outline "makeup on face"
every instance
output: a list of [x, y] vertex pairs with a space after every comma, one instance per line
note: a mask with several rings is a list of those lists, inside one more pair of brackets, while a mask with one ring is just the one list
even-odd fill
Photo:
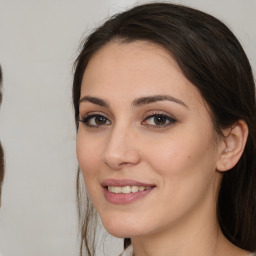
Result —
[[151, 184], [147, 184], [139, 182], [134, 180], [122, 179], [117, 180], [115, 179], [107, 179], [102, 182], [102, 187], [104, 191], [105, 198], [111, 203], [116, 204], [123, 204], [130, 203], [141, 198], [142, 198], [152, 191], [156, 186], [157, 185]]
[[213, 202], [220, 178], [215, 171], [216, 167], [217, 151], [213, 149], [214, 131], [210, 115], [205, 103], [195, 86], [186, 79], [175, 61], [162, 48], [143, 42], [126, 43], [110, 43], [101, 49], [91, 58], [85, 71], [82, 83], [79, 111], [79, 122], [77, 142], [77, 154], [79, 163], [88, 193], [105, 227], [112, 235], [120, 237], [128, 237], [139, 236], [143, 234], [153, 234], [163, 227], [167, 228], [177, 224], [182, 219], [186, 220], [189, 211], [196, 211], [203, 207], [213, 207], [204, 211], [214, 212], [215, 202]]

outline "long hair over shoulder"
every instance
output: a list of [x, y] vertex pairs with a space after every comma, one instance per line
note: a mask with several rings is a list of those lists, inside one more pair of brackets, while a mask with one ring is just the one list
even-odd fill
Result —
[[[248, 124], [249, 134], [244, 152], [236, 166], [224, 174], [219, 193], [217, 205], [217, 217], [223, 233], [233, 244], [250, 251], [256, 250], [256, 111], [254, 79], [249, 61], [242, 47], [232, 32], [220, 21], [212, 16], [198, 10], [184, 6], [167, 3], [153, 3], [138, 6], [114, 16], [109, 19], [86, 38], [76, 62], [73, 83], [73, 101], [75, 112], [75, 119], [78, 127], [79, 101], [82, 78], [90, 58], [102, 47], [113, 40], [117, 40], [121, 43], [126, 43], [138, 40], [148, 41], [165, 49], [175, 59], [186, 78], [195, 85], [210, 108], [215, 129], [221, 135], [221, 128], [230, 127], [238, 120], [242, 119]], [[87, 210], [81, 211], [84, 206], [80, 201], [85, 195], [80, 195], [78, 185], [78, 206], [80, 210], [81, 236], [81, 256], [83, 246], [88, 256], [94, 255], [93, 242], [95, 233], [89, 231], [93, 226], [91, 221], [96, 213], [92, 209], [91, 202], [87, 198]], [[130, 238], [125, 238], [124, 243], [126, 248], [130, 243]]]

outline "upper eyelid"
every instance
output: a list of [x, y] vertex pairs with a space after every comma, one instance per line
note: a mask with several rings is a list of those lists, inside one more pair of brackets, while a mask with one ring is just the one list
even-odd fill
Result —
[[79, 112], [79, 118], [82, 119], [80, 118], [85, 118], [90, 116], [94, 117], [92, 116], [98, 116], [100, 115], [108, 119], [110, 119], [110, 117], [105, 113], [100, 112], [96, 111], [89, 111], [91, 112], [87, 112], [84, 114]]
[[163, 114], [154, 114], [150, 115], [148, 117], [144, 118], [142, 122], [144, 122], [149, 119], [153, 118], [157, 116], [160, 116], [167, 117], [165, 118], [171, 122], [175, 122], [176, 124], [177, 120], [177, 119], [171, 116]]
[[[88, 114], [83, 117], [79, 118], [79, 122], [85, 123], [83, 124], [89, 128], [99, 128], [107, 125], [111, 125], [112, 123], [110, 119], [101, 114]], [[109, 121], [109, 124], [95, 125], [90, 125], [89, 123], [91, 119], [98, 117], [99, 116], [101, 116], [105, 118]]]
[[111, 123], [113, 122], [105, 115], [101, 113], [88, 113], [84, 115], [79, 114], [79, 118], [78, 118], [80, 122], [86, 123], [87, 120], [88, 122], [88, 120], [96, 117], [101, 116], [105, 118]]
[[177, 120], [177, 118], [171, 114], [166, 112], [167, 111], [155, 110], [151, 110], [153, 111], [149, 111], [143, 115], [143, 120], [145, 120], [147, 118], [151, 117], [155, 115], [161, 115], [166, 116], [175, 120]]
[[[166, 115], [163, 115], [157, 114], [160, 116], [162, 116], [166, 117], [167, 120], [171, 122], [177, 122], [177, 120], [176, 119]], [[158, 115], [156, 114], [157, 115], [153, 115], [149, 116], [142, 121], [143, 122], [144, 122], [150, 119], [155, 117], [156, 116]]]
[[[150, 110], [143, 114], [141, 118], [142, 120], [142, 122], [148, 118], [152, 117], [156, 115], [162, 115], [170, 118], [176, 121], [178, 121], [178, 119], [173, 115], [165, 111], [161, 110]], [[100, 111], [91, 111], [84, 114], [80, 113], [79, 114], [79, 120], [84, 119], [88, 117], [98, 116], [102, 116], [106, 118], [110, 121], [113, 122], [114, 120], [114, 118], [109, 116], [109, 115]]]

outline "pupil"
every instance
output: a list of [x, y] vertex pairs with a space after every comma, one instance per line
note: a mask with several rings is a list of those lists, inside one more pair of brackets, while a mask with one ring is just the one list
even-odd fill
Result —
[[163, 116], [158, 116], [154, 118], [154, 122], [158, 125], [162, 125], [166, 123], [166, 118]]
[[106, 118], [102, 117], [103, 116], [99, 116], [95, 118], [95, 121], [97, 125], [101, 125], [106, 123]]

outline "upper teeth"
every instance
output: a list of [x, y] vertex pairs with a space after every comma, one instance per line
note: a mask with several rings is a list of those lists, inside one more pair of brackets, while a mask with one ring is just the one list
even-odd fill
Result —
[[131, 193], [135, 193], [139, 191], [143, 191], [150, 188], [151, 187], [135, 186], [128, 186], [120, 187], [112, 186], [108, 186], [108, 191], [115, 193], [122, 193], [126, 194]]

